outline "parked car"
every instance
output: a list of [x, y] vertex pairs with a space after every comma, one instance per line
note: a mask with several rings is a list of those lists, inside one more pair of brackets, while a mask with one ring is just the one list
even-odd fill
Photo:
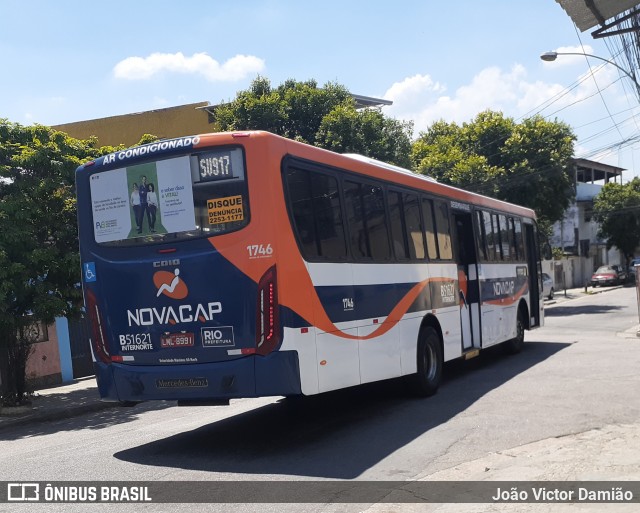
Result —
[[591, 285], [596, 288], [599, 285], [616, 285], [620, 284], [620, 279], [616, 270], [611, 266], [606, 265], [598, 268], [593, 274], [591, 278]]
[[618, 274], [619, 283], [625, 283], [628, 281], [629, 275], [628, 277], [628, 272], [621, 266], [615, 265], [610, 266], [615, 270]]
[[553, 280], [551, 276], [546, 273], [542, 273], [543, 297], [549, 299], [553, 299], [554, 293]]
[[635, 284], [636, 282], [636, 270], [635, 266], [640, 264], [640, 257], [636, 257], [631, 260], [628, 273], [629, 275], [629, 281], [630, 281]]

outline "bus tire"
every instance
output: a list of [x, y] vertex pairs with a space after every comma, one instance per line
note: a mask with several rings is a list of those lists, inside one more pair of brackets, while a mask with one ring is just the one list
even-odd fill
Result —
[[523, 310], [519, 308], [516, 321], [516, 336], [512, 339], [504, 343], [504, 349], [507, 354], [516, 354], [522, 351], [524, 346], [525, 322]]
[[443, 363], [443, 354], [439, 336], [436, 330], [432, 327], [428, 326], [421, 330], [421, 334], [417, 348], [417, 373], [411, 377], [411, 388], [414, 393], [421, 397], [427, 397], [436, 393], [440, 383], [442, 375]]
[[134, 407], [141, 403], [139, 402], [141, 401], [119, 401], [119, 406], [128, 408], [130, 407]]

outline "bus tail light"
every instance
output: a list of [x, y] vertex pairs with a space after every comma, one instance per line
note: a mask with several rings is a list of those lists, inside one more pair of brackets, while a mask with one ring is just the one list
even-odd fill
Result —
[[104, 329], [102, 322], [102, 317], [97, 302], [95, 294], [92, 290], [88, 289], [86, 292], [86, 297], [87, 309], [91, 325], [91, 335], [93, 349], [96, 356], [101, 362], [109, 364], [111, 363], [111, 358], [108, 349]]
[[273, 351], [277, 346], [280, 340], [279, 329], [278, 301], [277, 290], [277, 279], [276, 266], [274, 265], [265, 272], [258, 284], [256, 330], [256, 354], [265, 355]]

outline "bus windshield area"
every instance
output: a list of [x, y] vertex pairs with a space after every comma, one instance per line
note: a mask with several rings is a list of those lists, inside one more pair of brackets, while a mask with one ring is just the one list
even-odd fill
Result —
[[238, 230], [249, 223], [249, 201], [243, 150], [238, 147], [221, 147], [190, 155], [142, 163], [110, 170], [96, 172], [90, 176], [91, 201], [95, 242], [101, 245], [126, 247], [212, 236]]

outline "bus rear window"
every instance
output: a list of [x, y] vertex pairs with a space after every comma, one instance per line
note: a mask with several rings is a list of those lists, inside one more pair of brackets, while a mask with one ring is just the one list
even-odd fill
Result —
[[151, 162], [95, 173], [90, 176], [91, 201], [95, 241], [99, 244], [113, 246], [128, 246], [188, 239], [204, 236], [211, 236], [237, 230], [249, 223], [248, 189], [242, 148], [213, 148], [200, 153]]

